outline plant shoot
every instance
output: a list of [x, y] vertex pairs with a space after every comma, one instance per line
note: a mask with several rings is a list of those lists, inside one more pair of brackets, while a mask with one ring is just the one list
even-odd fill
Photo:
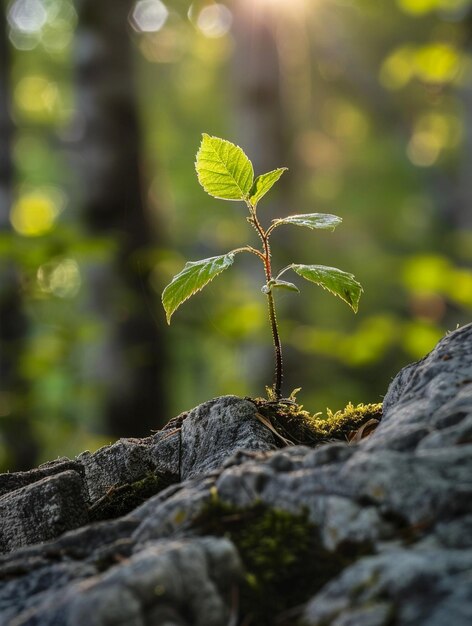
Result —
[[302, 226], [311, 229], [325, 229], [332, 230], [343, 221], [336, 215], [316, 213], [289, 216], [273, 220], [267, 228], [262, 227], [257, 211], [259, 202], [280, 178], [287, 168], [282, 167], [261, 175], [255, 178], [252, 163], [241, 148], [226, 140], [204, 134], [197, 154], [195, 166], [199, 182], [208, 194], [218, 199], [244, 202], [248, 211], [247, 220], [255, 230], [262, 246], [256, 248], [249, 245], [235, 249], [222, 255], [187, 263], [163, 291], [162, 300], [168, 323], [176, 309], [189, 298], [204, 287], [214, 278], [233, 264], [236, 254], [248, 252], [258, 257], [263, 266], [265, 277], [262, 293], [266, 296], [274, 347], [275, 373], [271, 396], [277, 401], [281, 400], [281, 393], [283, 373], [282, 350], [276, 317], [274, 292], [279, 289], [300, 292], [296, 285], [280, 278], [291, 270], [305, 279], [322, 287], [343, 300], [357, 313], [362, 287], [351, 274], [336, 268], [319, 265], [307, 265], [292, 263], [273, 276], [270, 237], [276, 228], [286, 225]]

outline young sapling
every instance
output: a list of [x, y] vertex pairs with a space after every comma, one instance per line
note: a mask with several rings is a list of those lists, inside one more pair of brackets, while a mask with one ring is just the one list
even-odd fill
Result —
[[162, 300], [169, 325], [173, 314], [180, 305], [210, 282], [215, 277], [233, 264], [235, 255], [242, 252], [248, 252], [258, 257], [264, 268], [265, 282], [261, 289], [267, 299], [270, 324], [273, 338], [275, 362], [275, 373], [271, 396], [277, 401], [281, 400], [281, 393], [283, 373], [282, 351], [275, 310], [274, 290], [281, 289], [298, 292], [297, 286], [280, 278], [289, 270], [329, 291], [343, 300], [356, 312], [363, 289], [351, 274], [336, 268], [319, 265], [308, 265], [292, 263], [284, 268], [274, 277], [272, 269], [270, 238], [274, 230], [283, 225], [293, 225], [316, 229], [333, 229], [343, 221], [336, 215], [317, 213], [294, 215], [276, 219], [265, 229], [262, 225], [257, 214], [258, 204], [288, 168], [282, 167], [261, 175], [254, 179], [253, 165], [241, 148], [226, 140], [204, 134], [197, 154], [195, 166], [199, 182], [208, 194], [218, 199], [244, 202], [250, 214], [245, 217], [257, 233], [261, 242], [261, 249], [249, 245], [235, 249], [225, 254], [193, 262], [187, 262], [182, 271], [176, 275], [162, 293]]

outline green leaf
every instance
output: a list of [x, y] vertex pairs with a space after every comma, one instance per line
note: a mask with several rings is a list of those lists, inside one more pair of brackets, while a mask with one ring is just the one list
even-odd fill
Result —
[[295, 284], [285, 281], [278, 279], [271, 279], [268, 284], [262, 287], [261, 291], [266, 294], [274, 288], [278, 288], [287, 290], [299, 293], [299, 289]]
[[199, 182], [208, 194], [217, 198], [229, 200], [245, 200], [249, 195], [253, 182], [254, 176], [253, 167], [251, 162], [241, 148], [226, 140], [204, 134], [197, 154], [195, 165]]
[[171, 316], [179, 306], [194, 294], [199, 291], [206, 285], [216, 276], [233, 264], [235, 254], [231, 252], [224, 255], [209, 258], [193, 262], [187, 262], [182, 271], [176, 275], [162, 293], [162, 302], [166, 313], [167, 323], [170, 324]]
[[331, 214], [314, 213], [312, 214], [292, 215], [284, 218], [272, 220], [273, 224], [272, 228], [284, 224], [290, 224], [307, 227], [311, 229], [327, 229], [334, 230], [336, 226], [342, 222], [342, 218]]
[[298, 274], [304, 278], [319, 285], [342, 299], [352, 308], [357, 313], [359, 300], [364, 288], [357, 282], [352, 274], [343, 271], [335, 268], [317, 265], [303, 265], [293, 264], [286, 269], [292, 269]]
[[288, 168], [282, 167], [261, 175], [256, 178], [250, 192], [250, 200], [253, 205], [256, 205], [259, 201], [272, 187], [280, 178], [282, 175]]

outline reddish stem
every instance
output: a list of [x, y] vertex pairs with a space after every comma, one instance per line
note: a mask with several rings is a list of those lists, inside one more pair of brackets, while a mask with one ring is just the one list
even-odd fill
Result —
[[[269, 315], [274, 346], [275, 358], [275, 372], [273, 389], [276, 401], [281, 398], [281, 391], [283, 372], [282, 349], [278, 329], [275, 310], [275, 304], [271, 288], [268, 289], [267, 295]], [[263, 246], [263, 261], [267, 284], [272, 280], [271, 263], [271, 254], [268, 236], [268, 232], [264, 231], [258, 220], [254, 209], [249, 206], [251, 214], [250, 222], [253, 226], [261, 239]]]

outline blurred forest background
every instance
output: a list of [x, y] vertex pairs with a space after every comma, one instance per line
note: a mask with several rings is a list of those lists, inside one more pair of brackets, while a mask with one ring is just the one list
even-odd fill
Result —
[[345, 220], [335, 233], [279, 228], [272, 239], [275, 269], [292, 262], [333, 265], [354, 273], [365, 289], [357, 317], [340, 300], [305, 282], [299, 294], [276, 294], [285, 357], [284, 393], [301, 386], [300, 400], [311, 412], [342, 408], [348, 402], [377, 402], [400, 367], [423, 356], [445, 332], [472, 319], [472, 0], [235, 0], [224, 2], [166, 0], [3, 0], [0, 18], [0, 469], [21, 469], [55, 457], [94, 449], [120, 436], [145, 436], [176, 414], [218, 394], [261, 395], [273, 376], [272, 349], [260, 263], [248, 255], [180, 310], [168, 328], [159, 298], [163, 288], [186, 261], [221, 254], [246, 243], [256, 244], [242, 205], [210, 199], [199, 186], [193, 166], [202, 131], [228, 139], [244, 147], [259, 174], [280, 165], [291, 169], [258, 209], [263, 222], [292, 213], [331, 212]]

